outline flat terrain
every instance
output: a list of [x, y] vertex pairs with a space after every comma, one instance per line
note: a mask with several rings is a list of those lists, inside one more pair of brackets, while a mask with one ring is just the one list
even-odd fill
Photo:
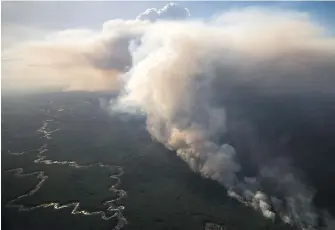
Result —
[[[3, 228], [8, 230], [27, 229], [113, 229], [118, 222], [117, 218], [103, 221], [99, 215], [71, 215], [72, 207], [56, 210], [52, 207], [40, 208], [20, 213], [17, 208], [6, 208], [6, 203], [34, 189], [40, 180], [35, 175], [15, 176], [15, 172], [4, 172], [10, 169], [23, 168], [23, 174], [41, 172], [48, 177], [37, 191], [31, 195], [15, 200], [15, 204], [31, 207], [43, 204], [58, 203], [62, 205], [76, 202], [80, 202], [80, 209], [91, 213], [102, 211], [108, 216], [115, 215], [115, 211], [107, 211], [108, 206], [102, 204], [106, 201], [121, 198], [114, 202], [116, 207], [125, 206], [120, 212], [129, 221], [122, 229], [150, 230], [169, 229], [183, 229], [199, 230], [204, 228], [206, 222], [211, 222], [226, 226], [226, 230], [257, 230], [292, 229], [288, 226], [280, 223], [273, 224], [258, 213], [227, 197], [224, 188], [214, 181], [204, 179], [190, 170], [187, 165], [172, 152], [150, 138], [145, 129], [145, 122], [140, 118], [133, 118], [128, 115], [118, 116], [109, 116], [99, 105], [99, 98], [110, 96], [84, 93], [66, 93], [10, 97], [3, 97], [2, 102], [2, 188]], [[117, 191], [109, 190], [111, 185], [116, 184], [119, 178], [121, 183], [116, 187], [126, 192], [127, 196], [121, 197]], [[118, 174], [118, 165], [123, 169], [123, 174], [113, 178], [109, 176]], [[73, 161], [78, 165], [92, 166], [84, 168], [73, 167]], [[108, 168], [96, 166], [98, 162], [112, 167]]]

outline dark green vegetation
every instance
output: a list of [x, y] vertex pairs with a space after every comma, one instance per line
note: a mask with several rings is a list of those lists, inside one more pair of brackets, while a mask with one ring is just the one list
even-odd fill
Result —
[[[115, 226], [116, 220], [105, 221], [96, 216], [70, 215], [71, 209], [54, 210], [50, 208], [37, 209], [29, 212], [19, 212], [15, 209], [4, 208], [4, 204], [15, 197], [32, 189], [38, 181], [33, 175], [22, 178], [14, 177], [13, 173], [3, 173], [8, 169], [22, 167], [25, 173], [36, 171], [44, 171], [49, 178], [37, 193], [18, 202], [29, 206], [51, 201], [62, 203], [80, 201], [82, 207], [91, 211], [104, 209], [102, 202], [112, 198], [116, 195], [107, 189], [114, 180], [109, 178], [110, 172], [100, 168], [78, 169], [64, 165], [50, 165], [33, 163], [37, 154], [36, 149], [46, 142], [37, 131], [46, 119], [51, 119], [50, 130], [61, 128], [58, 132], [52, 133], [52, 139], [48, 141], [47, 159], [62, 161], [75, 161], [79, 164], [89, 164], [100, 162], [107, 164], [124, 166], [124, 174], [121, 178], [121, 188], [127, 192], [127, 197], [117, 203], [125, 206], [124, 215], [129, 222], [124, 229], [145, 230], [174, 229], [202, 230], [207, 221], [225, 225], [227, 230], [239, 230], [292, 229], [280, 223], [273, 224], [254, 211], [231, 199], [226, 197], [224, 188], [214, 181], [204, 179], [190, 170], [187, 165], [172, 152], [150, 138], [145, 129], [145, 123], [139, 118], [133, 118], [128, 115], [110, 116], [100, 108], [98, 98], [109, 96], [84, 93], [65, 93], [14, 97], [3, 97], [2, 102], [2, 211], [3, 229], [9, 230], [26, 229], [100, 229], [98, 230], [111, 229]], [[31, 149], [33, 150], [17, 156], [7, 154], [7, 152], [23, 152]]]

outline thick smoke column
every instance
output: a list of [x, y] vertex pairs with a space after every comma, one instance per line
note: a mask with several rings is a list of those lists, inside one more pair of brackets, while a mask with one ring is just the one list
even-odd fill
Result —
[[[243, 85], [268, 95], [314, 92], [331, 93], [331, 89], [326, 85], [335, 80], [332, 76], [335, 60], [334, 39], [323, 36], [319, 28], [310, 23], [307, 15], [294, 12], [270, 12], [254, 9], [224, 14], [209, 25], [198, 22], [186, 22], [182, 23], [162, 22], [154, 24], [143, 36], [139, 46], [133, 50], [133, 68], [125, 74], [126, 84], [124, 92], [119, 99], [117, 106], [139, 107], [147, 117], [147, 129], [153, 137], [170, 149], [175, 150], [180, 157], [187, 162], [192, 170], [219, 182], [227, 188], [228, 195], [260, 211], [265, 217], [273, 219], [278, 215], [283, 221], [297, 225], [300, 229], [311, 229], [317, 226], [318, 217], [312, 201], [315, 192], [296, 178], [293, 169], [285, 159], [275, 159], [273, 165], [268, 162], [259, 162], [260, 173], [252, 178], [241, 178], [237, 176], [241, 169], [234, 147], [226, 143], [220, 143], [219, 138], [226, 131], [226, 118], [225, 109], [218, 101], [230, 91]], [[276, 194], [268, 195], [261, 185], [266, 179], [277, 185]], [[318, 71], [318, 80], [313, 82]], [[294, 35], [289, 32], [298, 31]]]
[[[268, 97], [285, 94], [321, 93], [333, 96], [335, 64], [335, 40], [309, 18], [308, 14], [294, 11], [272, 10], [249, 8], [226, 12], [209, 22], [180, 20], [189, 16], [189, 11], [175, 4], [170, 4], [161, 10], [151, 9], [141, 14], [133, 21], [114, 20], [104, 23], [102, 33], [82, 34], [75, 30], [58, 33], [50, 40], [31, 43], [25, 43], [7, 50], [6, 54], [13, 62], [5, 65], [8, 76], [17, 76], [13, 79], [24, 79], [23, 74], [34, 74], [42, 68], [31, 68], [38, 63], [44, 67], [43, 77], [51, 81], [51, 85], [61, 82], [61, 90], [98, 90], [105, 89], [119, 91], [119, 97], [109, 104], [112, 111], [123, 109], [127, 111], [139, 111], [146, 116], [147, 128], [152, 137], [177, 153], [181, 158], [187, 162], [192, 170], [225, 186], [228, 195], [257, 210], [270, 219], [280, 218], [285, 222], [294, 224], [303, 229], [312, 229], [318, 225], [318, 215], [313, 204], [314, 191], [299, 179], [295, 168], [290, 164], [289, 159], [279, 158], [271, 159], [270, 153], [261, 158], [253, 157], [259, 169], [254, 177], [241, 176], [243, 170], [235, 147], [220, 138], [229, 132], [230, 118], [222, 101], [247, 90]], [[21, 82], [8, 78], [9, 86], [14, 87]], [[274, 192], [263, 185], [267, 183], [273, 184]], [[251, 137], [255, 134], [250, 132]]]

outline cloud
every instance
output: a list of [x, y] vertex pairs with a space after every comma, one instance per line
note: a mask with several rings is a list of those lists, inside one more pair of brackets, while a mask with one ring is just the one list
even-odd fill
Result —
[[184, 8], [179, 5], [175, 3], [168, 3], [167, 5], [160, 9], [153, 8], [149, 9], [139, 15], [136, 19], [137, 20], [146, 20], [154, 22], [158, 20], [181, 20], [186, 19], [191, 16], [190, 15], [188, 8]]

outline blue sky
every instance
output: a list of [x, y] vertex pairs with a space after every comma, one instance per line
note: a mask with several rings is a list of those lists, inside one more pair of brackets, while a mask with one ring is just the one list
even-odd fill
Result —
[[[99, 28], [102, 24], [105, 21], [117, 18], [128, 19], [134, 19], [140, 13], [144, 11], [148, 8], [160, 8], [169, 2], [158, 1], [128, 2], [69, 2], [46, 2], [2, 2], [2, 23], [7, 23], [23, 25], [38, 28], [59, 29], [78, 28]], [[223, 2], [225, 1], [217, 2], [191, 2], [176, 2], [189, 9], [191, 13], [191, 17], [198, 18], [209, 18], [214, 15], [233, 7], [259, 6], [274, 7], [278, 7], [308, 12], [317, 22], [334, 29], [335, 21], [335, 2], [285, 2], [281, 1], [277, 2]]]

